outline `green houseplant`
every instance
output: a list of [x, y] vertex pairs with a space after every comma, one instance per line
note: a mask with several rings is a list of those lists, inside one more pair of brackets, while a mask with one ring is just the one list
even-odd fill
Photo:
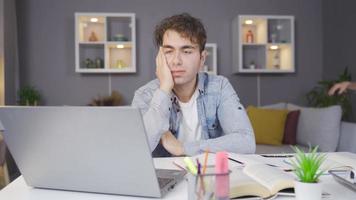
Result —
[[110, 96], [105, 96], [103, 97], [99, 96], [96, 98], [92, 99], [92, 101], [87, 105], [90, 106], [120, 106], [122, 103], [122, 97], [120, 93], [114, 90], [111, 94]]
[[351, 81], [352, 78], [350, 73], [348, 72], [348, 68], [346, 67], [343, 72], [343, 73], [339, 75], [338, 79], [334, 80], [327, 80], [319, 81], [317, 86], [307, 93], [306, 96], [309, 106], [318, 107], [326, 107], [334, 105], [340, 105], [342, 109], [342, 119], [344, 120], [351, 121], [352, 119], [352, 107], [349, 92], [346, 92], [340, 95], [336, 95], [330, 96], [328, 94], [329, 89], [336, 83], [342, 82], [345, 81]]
[[325, 172], [320, 167], [326, 158], [326, 154], [322, 154], [317, 152], [318, 146], [313, 148], [309, 148], [309, 152], [305, 153], [297, 147], [292, 147], [296, 153], [294, 159], [291, 159], [292, 167], [293, 165], [295, 175], [297, 176], [298, 180], [295, 181], [295, 192], [297, 200], [316, 200], [321, 199], [322, 190], [322, 186], [319, 181], [319, 177]]
[[19, 101], [17, 102], [21, 105], [32, 106], [36, 106], [40, 103], [41, 97], [41, 96], [38, 90], [31, 86], [26, 86], [22, 88], [18, 91], [18, 93]]

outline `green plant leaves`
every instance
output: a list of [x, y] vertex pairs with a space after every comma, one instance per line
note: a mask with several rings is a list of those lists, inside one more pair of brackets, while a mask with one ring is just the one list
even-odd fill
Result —
[[344, 73], [340, 74], [337, 80], [327, 80], [319, 81], [318, 83], [319, 85], [315, 87], [310, 91], [306, 94], [307, 101], [309, 106], [318, 107], [326, 107], [334, 105], [340, 105], [342, 108], [342, 119], [350, 121], [352, 117], [352, 106], [350, 98], [350, 93], [346, 92], [340, 95], [336, 95], [330, 96], [328, 94], [329, 89], [336, 83], [342, 82], [345, 81], [351, 81], [352, 78], [350, 73], [348, 72], [348, 68], [346, 67], [343, 72]]
[[298, 178], [301, 182], [312, 183], [318, 182], [319, 177], [324, 173], [324, 170], [320, 170], [320, 167], [326, 158], [326, 154], [322, 154], [317, 152], [318, 146], [314, 147], [313, 149], [309, 148], [309, 152], [307, 153], [304, 152], [297, 147], [296, 146], [292, 146], [293, 149], [296, 153], [295, 158], [290, 160], [294, 169], [294, 173], [296, 174]]
[[19, 101], [17, 102], [21, 105], [37, 105], [40, 101], [41, 100], [41, 96], [38, 90], [31, 86], [26, 86], [22, 88], [18, 91], [18, 93]]

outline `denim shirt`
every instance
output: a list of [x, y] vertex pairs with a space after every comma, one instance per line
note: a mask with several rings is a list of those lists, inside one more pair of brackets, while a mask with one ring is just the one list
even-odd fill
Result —
[[[212, 152], [225, 151], [236, 153], [254, 153], [256, 148], [253, 130], [244, 108], [240, 102], [238, 96], [228, 80], [222, 76], [211, 75], [202, 72], [198, 74], [198, 82], [197, 87], [199, 94], [197, 100], [198, 117], [202, 128], [202, 135], [200, 141], [192, 142], [187, 142], [183, 144], [185, 155], [194, 155], [202, 153], [207, 149]], [[142, 113], [150, 147], [153, 152], [153, 156], [171, 156], [160, 143], [160, 139], [163, 134], [169, 130], [178, 138], [179, 132], [179, 126], [183, 116], [179, 106], [177, 96], [173, 93], [168, 94], [159, 89], [159, 80], [155, 79], [137, 90], [132, 102], [132, 106], [139, 108]]]

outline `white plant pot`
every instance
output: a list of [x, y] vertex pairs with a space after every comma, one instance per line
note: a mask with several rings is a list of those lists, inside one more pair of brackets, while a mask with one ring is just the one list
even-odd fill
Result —
[[320, 182], [316, 183], [304, 183], [299, 181], [295, 181], [294, 183], [295, 189], [296, 200], [321, 200], [322, 196], [322, 185]]

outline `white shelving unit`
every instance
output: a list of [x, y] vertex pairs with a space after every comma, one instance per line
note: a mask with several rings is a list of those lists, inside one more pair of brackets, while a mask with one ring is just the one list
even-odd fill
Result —
[[276, 16], [254, 15], [238, 15], [233, 21], [232, 28], [233, 26], [233, 72], [238, 73], [295, 73], [294, 50], [294, 16]]
[[217, 44], [215, 43], [206, 43], [205, 48], [206, 52], [207, 50], [207, 55], [205, 63], [202, 70], [203, 71], [207, 72], [211, 74], [217, 74]]
[[75, 54], [76, 64], [75, 71], [79, 73], [136, 73], [136, 44], [135, 13], [75, 13]]

